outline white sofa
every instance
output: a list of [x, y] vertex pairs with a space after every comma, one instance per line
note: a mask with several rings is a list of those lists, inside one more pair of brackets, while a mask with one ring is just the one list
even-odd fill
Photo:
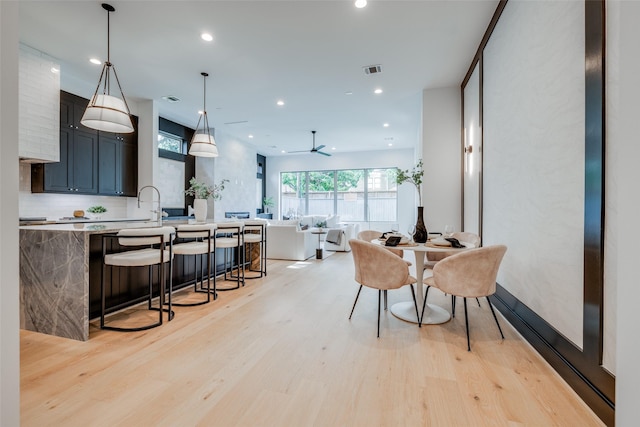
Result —
[[328, 229], [328, 233], [325, 238], [324, 249], [330, 251], [337, 251], [348, 252], [352, 249], [349, 244], [349, 239], [357, 238], [356, 237], [359, 230], [359, 224], [340, 223], [336, 228]]
[[278, 221], [267, 225], [267, 259], [273, 259], [292, 260], [303, 261], [315, 255], [315, 251], [317, 247], [317, 236], [312, 234], [310, 229], [301, 231], [296, 221]]

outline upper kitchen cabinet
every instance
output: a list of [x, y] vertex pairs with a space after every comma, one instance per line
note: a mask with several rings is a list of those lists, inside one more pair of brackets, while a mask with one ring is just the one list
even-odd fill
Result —
[[56, 163], [38, 164], [32, 164], [32, 177], [31, 182], [32, 192], [52, 192], [63, 193], [96, 194], [98, 190], [98, 137], [97, 132], [88, 132], [61, 127], [59, 140], [60, 148], [60, 162]]
[[59, 145], [60, 159], [59, 163], [33, 164], [31, 172], [31, 191], [35, 193], [45, 192], [83, 194], [99, 194], [115, 196], [135, 196], [137, 192], [137, 117], [132, 117], [136, 129], [135, 133], [123, 135], [97, 131], [81, 125], [80, 121], [88, 103], [88, 100], [61, 90], [59, 107], [60, 111]]
[[19, 160], [29, 163], [42, 162], [56, 162], [60, 161], [59, 138], [60, 123], [59, 118], [60, 88], [60, 66], [57, 60], [33, 48], [20, 44], [19, 49]]
[[137, 117], [132, 117], [135, 129], [134, 133], [128, 134], [115, 134], [104, 132], [99, 132], [99, 172], [98, 183], [99, 193], [106, 195], [129, 196], [135, 197], [137, 194]]

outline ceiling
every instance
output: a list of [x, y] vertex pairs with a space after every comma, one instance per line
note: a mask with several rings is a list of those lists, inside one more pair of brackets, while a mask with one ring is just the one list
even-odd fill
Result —
[[[338, 153], [360, 151], [415, 147], [419, 139], [422, 91], [426, 89], [460, 85], [497, 5], [498, 0], [446, 1], [372, 1], [363, 9], [355, 8], [352, 0], [328, 1], [121, 1], [109, 2], [117, 10], [111, 14], [111, 61], [115, 65], [127, 101], [155, 99], [161, 116], [194, 128], [203, 103], [203, 82], [200, 73], [207, 72], [207, 109], [211, 126], [252, 145], [264, 155], [282, 155], [282, 151], [311, 149], [311, 130], [317, 130], [316, 143], [326, 145], [325, 151]], [[63, 89], [87, 98], [95, 91], [101, 67], [89, 63], [89, 57], [106, 58], [107, 13], [98, 1], [21, 1], [20, 6], [20, 36], [22, 42], [59, 60], [61, 64], [61, 84]], [[380, 64], [382, 72], [366, 75], [362, 67]], [[181, 102], [170, 103], [161, 99], [168, 94], [179, 98]], [[201, 32], [210, 32], [214, 38], [212, 42], [202, 41]], [[373, 94], [375, 88], [382, 88], [383, 94]], [[284, 106], [276, 106], [276, 100], [284, 100]]]

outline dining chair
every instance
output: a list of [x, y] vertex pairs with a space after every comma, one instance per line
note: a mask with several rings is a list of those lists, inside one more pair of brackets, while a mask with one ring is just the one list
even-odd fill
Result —
[[[469, 249], [447, 257], [436, 264], [433, 269], [433, 275], [422, 282], [429, 287], [434, 287], [454, 297], [458, 296], [463, 297], [464, 301], [466, 333], [467, 337], [468, 351], [470, 351], [470, 339], [466, 298], [474, 298], [485, 297], [488, 303], [503, 340], [504, 337], [496, 315], [488, 296], [493, 295], [496, 290], [496, 279], [500, 264], [508, 247], [502, 245], [494, 245], [475, 249]], [[425, 297], [423, 307], [423, 314], [427, 298]], [[454, 315], [454, 305], [452, 305], [452, 314]]]
[[416, 317], [418, 314], [418, 309], [415, 296], [415, 292], [412, 285], [418, 281], [409, 274], [408, 265], [399, 257], [383, 247], [360, 239], [352, 239], [348, 242], [351, 246], [355, 269], [355, 281], [360, 284], [349, 318], [351, 319], [363, 285], [378, 290], [378, 312], [377, 335], [379, 339], [380, 333], [380, 323], [381, 297], [382, 291], [401, 288], [402, 286], [409, 285], [412, 295], [416, 311]]
[[[382, 232], [375, 230], [363, 230], [357, 234], [357, 238], [364, 241], [371, 242], [376, 239], [380, 238], [383, 234]], [[385, 249], [394, 254], [402, 258], [404, 257], [404, 250], [400, 249], [385, 247]], [[385, 290], [383, 294], [384, 296], [384, 305], [385, 311], [387, 308], [387, 291]], [[412, 265], [410, 261], [404, 260], [407, 265], [410, 266]]]

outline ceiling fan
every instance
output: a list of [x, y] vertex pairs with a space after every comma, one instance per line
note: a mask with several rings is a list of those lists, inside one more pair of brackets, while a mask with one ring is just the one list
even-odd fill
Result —
[[317, 147], [316, 148], [315, 141], [315, 136], [316, 132], [314, 129], [312, 132], [311, 130], [313, 137], [313, 147], [311, 150], [291, 151], [288, 153], [296, 153], [307, 152], [320, 154], [326, 156], [331, 156], [331, 154], [320, 151], [321, 149], [325, 147], [325, 145], [321, 145]]

